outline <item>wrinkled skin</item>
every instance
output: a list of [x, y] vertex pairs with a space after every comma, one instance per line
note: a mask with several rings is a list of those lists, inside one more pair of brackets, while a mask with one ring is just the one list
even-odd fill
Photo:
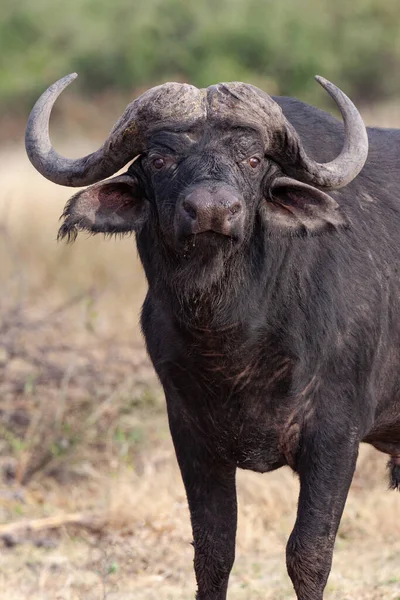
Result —
[[[335, 537], [354, 471], [360, 441], [367, 441], [391, 456], [391, 487], [400, 486], [400, 285], [398, 267], [400, 256], [400, 168], [398, 163], [399, 131], [369, 130], [371, 154], [361, 174], [344, 189], [329, 194], [285, 178], [286, 174], [267, 156], [258, 130], [205, 124], [178, 133], [162, 130], [152, 133], [147, 150], [128, 170], [128, 174], [93, 186], [73, 197], [65, 209], [61, 235], [73, 237], [79, 229], [110, 233], [136, 231], [136, 242], [150, 287], [142, 311], [142, 325], [148, 351], [165, 390], [170, 427], [188, 499], [193, 530], [198, 600], [226, 600], [229, 575], [235, 556], [236, 507], [235, 474], [237, 467], [265, 472], [289, 465], [301, 478], [297, 519], [287, 546], [287, 567], [299, 600], [321, 600], [330, 569]], [[341, 150], [342, 126], [329, 115], [292, 99], [276, 98], [289, 121], [294, 125], [311, 157], [328, 161]], [[187, 200], [212, 197], [223, 188], [222, 209], [206, 208], [196, 222], [192, 217], [198, 206], [182, 208]], [[207, 228], [194, 236], [190, 227]]]

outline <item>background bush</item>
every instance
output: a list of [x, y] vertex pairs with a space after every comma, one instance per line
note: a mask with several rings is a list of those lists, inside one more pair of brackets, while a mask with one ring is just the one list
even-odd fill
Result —
[[388, 98], [400, 92], [400, 13], [398, 0], [189, 0], [71, 0], [67, 3], [54, 0], [3, 0], [0, 21], [0, 107], [9, 109], [27, 107], [50, 82], [74, 70], [80, 73], [78, 91], [85, 96], [101, 91], [121, 91], [143, 87], [170, 79], [186, 80], [199, 86], [206, 86], [216, 81], [236, 79], [250, 81], [273, 93], [297, 95], [306, 100], [319, 101], [324, 97], [313, 80], [314, 74], [319, 73], [336, 82], [360, 104]]

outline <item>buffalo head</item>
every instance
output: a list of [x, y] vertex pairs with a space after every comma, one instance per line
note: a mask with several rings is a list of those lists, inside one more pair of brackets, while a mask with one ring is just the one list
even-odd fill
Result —
[[[336, 86], [321, 78], [316, 79], [335, 100], [344, 118], [345, 140], [341, 154], [329, 163], [318, 163], [307, 155], [296, 131], [284, 116], [280, 107], [270, 96], [253, 86], [238, 82], [224, 83], [201, 89], [185, 84], [169, 83], [150, 89], [129, 105], [101, 148], [92, 154], [76, 160], [66, 159], [54, 150], [49, 140], [48, 125], [52, 107], [59, 94], [76, 76], [70, 75], [53, 84], [37, 102], [30, 116], [26, 133], [26, 148], [31, 161], [38, 171], [53, 182], [72, 187], [94, 184], [72, 197], [65, 209], [59, 235], [74, 238], [79, 230], [108, 233], [143, 232], [180, 260], [191, 258], [204, 262], [234, 253], [250, 238], [257, 227], [272, 235], [312, 233], [339, 226], [345, 221], [336, 202], [326, 191], [347, 185], [362, 170], [368, 151], [367, 135], [362, 119], [354, 105]], [[103, 181], [135, 158], [125, 174]]]

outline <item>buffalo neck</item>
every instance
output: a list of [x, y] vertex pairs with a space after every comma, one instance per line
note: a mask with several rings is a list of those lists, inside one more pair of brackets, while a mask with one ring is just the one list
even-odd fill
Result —
[[[317, 238], [273, 238], [266, 234], [253, 239], [238, 252], [229, 258], [221, 275], [207, 287], [197, 289], [182, 278], [182, 268], [178, 267], [174, 278], [171, 258], [164, 253], [148, 253], [148, 245], [138, 246], [149, 284], [149, 295], [173, 326], [200, 343], [202, 334], [207, 332], [207, 339], [224, 346], [229, 352], [237, 339], [245, 341], [244, 346], [269, 343], [279, 344], [289, 353], [304, 357], [311, 361], [319, 360], [333, 340], [336, 331], [340, 330], [340, 302], [336, 302], [339, 294], [336, 272], [331, 268], [332, 254], [330, 250], [334, 234]], [[310, 331], [313, 331], [314, 344], [310, 344]], [[189, 268], [185, 277], [190, 278]], [[184, 282], [181, 288], [178, 282]]]

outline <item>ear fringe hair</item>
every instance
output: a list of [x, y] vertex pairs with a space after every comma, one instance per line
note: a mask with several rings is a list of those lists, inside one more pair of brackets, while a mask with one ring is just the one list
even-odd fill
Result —
[[78, 233], [78, 228], [74, 225], [70, 225], [66, 223], [64, 223], [59, 229], [57, 236], [57, 242], [62, 241], [66, 239], [67, 244], [71, 244], [76, 240]]
[[393, 458], [390, 458], [392, 459], [388, 462], [389, 474], [389, 489], [397, 490], [400, 491], [400, 464], [397, 464]]
[[110, 231], [106, 232], [98, 231], [89, 231], [84, 227], [79, 227], [79, 224], [70, 224], [66, 222], [59, 229], [57, 236], [57, 242], [66, 241], [67, 245], [74, 243], [78, 235], [79, 231], [86, 231], [89, 237], [102, 233], [105, 239], [109, 239], [113, 238], [120, 239], [133, 236], [136, 232], [132, 231], [120, 232], [122, 231]]

